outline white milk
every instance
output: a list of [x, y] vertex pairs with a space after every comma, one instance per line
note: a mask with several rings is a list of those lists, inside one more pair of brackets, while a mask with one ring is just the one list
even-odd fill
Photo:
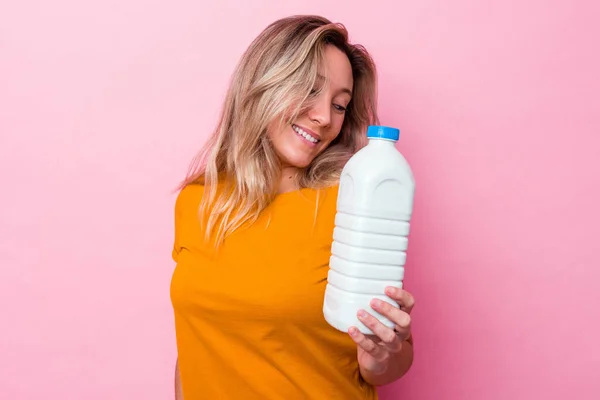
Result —
[[399, 138], [399, 129], [380, 126], [369, 126], [367, 134], [369, 143], [349, 160], [342, 171], [339, 190], [329, 274], [325, 294], [323, 310], [326, 321], [338, 330], [347, 331], [350, 326], [355, 326], [363, 333], [372, 334], [371, 330], [358, 320], [357, 313], [361, 308], [372, 314], [388, 327], [393, 328], [394, 324], [372, 309], [369, 302], [374, 298], [379, 298], [397, 307], [396, 303], [384, 294], [385, 286], [402, 287], [410, 221], [412, 214], [415, 185], [412, 172], [406, 160], [395, 146]]

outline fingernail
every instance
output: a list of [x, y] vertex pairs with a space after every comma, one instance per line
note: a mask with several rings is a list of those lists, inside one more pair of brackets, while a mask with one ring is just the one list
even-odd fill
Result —
[[353, 327], [352, 326], [349, 330], [349, 334], [352, 336], [356, 336], [358, 332], [357, 328]]
[[374, 299], [371, 301], [371, 305], [375, 308], [380, 308], [382, 304], [381, 300], [377, 299]]
[[395, 295], [397, 293], [397, 289], [393, 287], [390, 287], [386, 288], [386, 291], [388, 295]]
[[358, 314], [359, 318], [365, 318], [367, 315], [366, 311], [361, 309], [361, 310], [358, 311]]

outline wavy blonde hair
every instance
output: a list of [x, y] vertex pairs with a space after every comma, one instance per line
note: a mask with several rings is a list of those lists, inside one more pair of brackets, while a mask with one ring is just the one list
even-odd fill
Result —
[[[191, 184], [201, 184], [205, 186], [200, 213], [207, 239], [214, 238], [217, 244], [245, 223], [253, 223], [276, 196], [281, 173], [281, 165], [267, 134], [267, 129], [272, 123], [289, 124], [305, 111], [319, 91], [318, 71], [324, 57], [325, 46], [334, 45], [347, 55], [353, 71], [353, 97], [347, 108], [345, 119], [339, 136], [297, 176], [298, 188], [322, 188], [334, 185], [339, 181], [340, 172], [348, 159], [365, 144], [365, 131], [368, 125], [378, 123], [376, 104], [376, 68], [372, 59], [363, 46], [349, 43], [347, 31], [343, 25], [334, 23], [320, 16], [294, 16], [281, 19], [271, 24], [251, 43], [236, 67], [225, 99], [220, 118], [215, 130], [200, 153], [195, 157], [181, 188]], [[216, 190], [220, 184], [223, 190]]]

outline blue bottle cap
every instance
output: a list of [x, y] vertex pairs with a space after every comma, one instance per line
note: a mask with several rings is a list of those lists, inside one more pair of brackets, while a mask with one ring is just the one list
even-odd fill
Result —
[[374, 138], [385, 139], [395, 141], [399, 141], [400, 129], [384, 126], [372, 125], [368, 127], [367, 134], [367, 138]]

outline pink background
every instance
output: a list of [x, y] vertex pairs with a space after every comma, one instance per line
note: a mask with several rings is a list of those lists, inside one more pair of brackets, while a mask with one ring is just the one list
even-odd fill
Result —
[[418, 299], [414, 315], [416, 362], [407, 378], [382, 390], [382, 399], [457, 400], [600, 398], [600, 351], [597, 340], [600, 311], [598, 254], [600, 235], [600, 77], [598, 3], [590, 1], [316, 1], [126, 1], [24, 0], [4, 3], [0, 8], [0, 320], [0, 397], [4, 399], [172, 399], [173, 366], [176, 354], [168, 288], [173, 266], [171, 262], [173, 189], [215, 122], [226, 85], [238, 57], [256, 34], [275, 18], [294, 13], [319, 13], [346, 24], [353, 39], [370, 48], [379, 66], [381, 122], [402, 128], [401, 149], [414, 167], [418, 188], [406, 284]]

